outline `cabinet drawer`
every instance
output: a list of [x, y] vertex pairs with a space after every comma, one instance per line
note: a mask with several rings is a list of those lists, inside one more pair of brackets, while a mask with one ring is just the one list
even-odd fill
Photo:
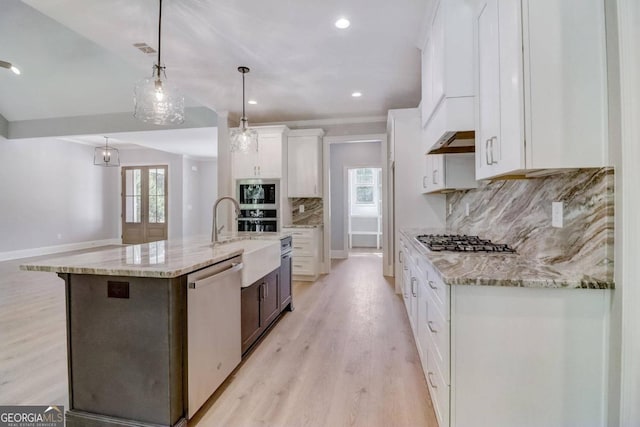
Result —
[[316, 243], [314, 239], [302, 238], [294, 238], [292, 241], [293, 252], [294, 256], [299, 256], [304, 255], [309, 256], [313, 256], [317, 255], [317, 247]]
[[439, 427], [448, 427], [449, 425], [450, 388], [446, 383], [439, 369], [432, 351], [431, 347], [427, 351], [428, 357], [428, 369], [425, 374], [429, 390]]
[[449, 320], [450, 318], [449, 302], [450, 294], [450, 287], [444, 283], [433, 267], [428, 263], [426, 264], [427, 272], [427, 284], [434, 303], [442, 314], [445, 320]]
[[296, 256], [294, 252], [292, 267], [292, 273], [295, 275], [316, 275], [316, 262], [314, 257]]
[[297, 238], [302, 238], [313, 239], [315, 234], [315, 230], [313, 229], [297, 228], [283, 228], [283, 232], [289, 233], [293, 236], [294, 243]]
[[427, 299], [427, 313], [425, 326], [428, 333], [433, 355], [441, 373], [443, 376], [445, 384], [449, 385], [450, 347], [450, 326], [449, 322], [445, 320], [443, 315], [438, 308], [436, 303], [434, 302], [433, 295], [429, 295]]

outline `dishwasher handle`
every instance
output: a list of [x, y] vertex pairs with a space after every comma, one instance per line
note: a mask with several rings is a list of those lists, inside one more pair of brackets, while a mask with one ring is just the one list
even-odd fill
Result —
[[188, 288], [196, 290], [213, 283], [216, 281], [236, 272], [240, 271], [244, 266], [242, 262], [237, 263], [233, 262], [235, 263], [231, 263], [229, 268], [222, 271], [209, 276], [201, 277], [196, 280], [190, 281], [188, 283]]

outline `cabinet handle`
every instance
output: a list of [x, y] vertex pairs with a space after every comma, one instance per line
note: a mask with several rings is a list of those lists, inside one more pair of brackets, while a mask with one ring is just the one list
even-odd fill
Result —
[[411, 280], [411, 292], [414, 297], [417, 297], [417, 293], [415, 289], [414, 285], [416, 281], [416, 278], [412, 277]]
[[428, 283], [430, 288], [435, 290], [439, 288], [438, 287], [433, 285], [434, 282], [433, 281], [429, 281]]
[[491, 140], [491, 164], [496, 164], [499, 162], [495, 160], [494, 159], [494, 142], [497, 142], [497, 136], [493, 136], [490, 140]]
[[429, 321], [428, 320], [427, 325], [429, 329], [432, 333], [437, 334], [438, 332], [437, 330], [432, 327], [433, 323], [433, 321]]
[[487, 139], [485, 142], [485, 160], [487, 165], [491, 165], [492, 164], [489, 159], [489, 151], [490, 139]]
[[435, 184], [436, 184], [436, 174], [437, 170], [433, 170], [432, 173], [432, 183]]
[[317, 195], [318, 194], [317, 189], [317, 185], [314, 185], [314, 195]]
[[258, 165], [257, 167], [258, 169], [258, 174], [260, 177], [261, 173], [261, 166]]
[[429, 384], [432, 388], [437, 389], [437, 387], [433, 382], [431, 378], [432, 378], [433, 372], [428, 372], [428, 376], [427, 374]]

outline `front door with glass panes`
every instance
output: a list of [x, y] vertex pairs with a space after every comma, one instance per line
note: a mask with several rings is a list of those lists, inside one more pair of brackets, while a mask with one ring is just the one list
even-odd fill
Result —
[[167, 239], [168, 187], [167, 166], [134, 166], [122, 168], [122, 241], [126, 244], [133, 244], [150, 242]]

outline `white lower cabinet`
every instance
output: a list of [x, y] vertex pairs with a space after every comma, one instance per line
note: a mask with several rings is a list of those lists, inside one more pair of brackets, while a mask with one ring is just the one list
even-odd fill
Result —
[[321, 234], [318, 228], [306, 228], [293, 227], [289, 228], [283, 228], [282, 232], [292, 234], [292, 249], [293, 253], [292, 260], [292, 274], [296, 280], [307, 281], [313, 281], [317, 279], [320, 271], [319, 259], [321, 252]]
[[[554, 427], [575, 426], [598, 427], [607, 425], [606, 412], [608, 322], [610, 295], [608, 290], [499, 287], [499, 286], [446, 285], [436, 269], [411, 241], [403, 236], [401, 240], [403, 267], [403, 284], [404, 298], [439, 427]], [[417, 290], [413, 296], [411, 283], [417, 283]]]

